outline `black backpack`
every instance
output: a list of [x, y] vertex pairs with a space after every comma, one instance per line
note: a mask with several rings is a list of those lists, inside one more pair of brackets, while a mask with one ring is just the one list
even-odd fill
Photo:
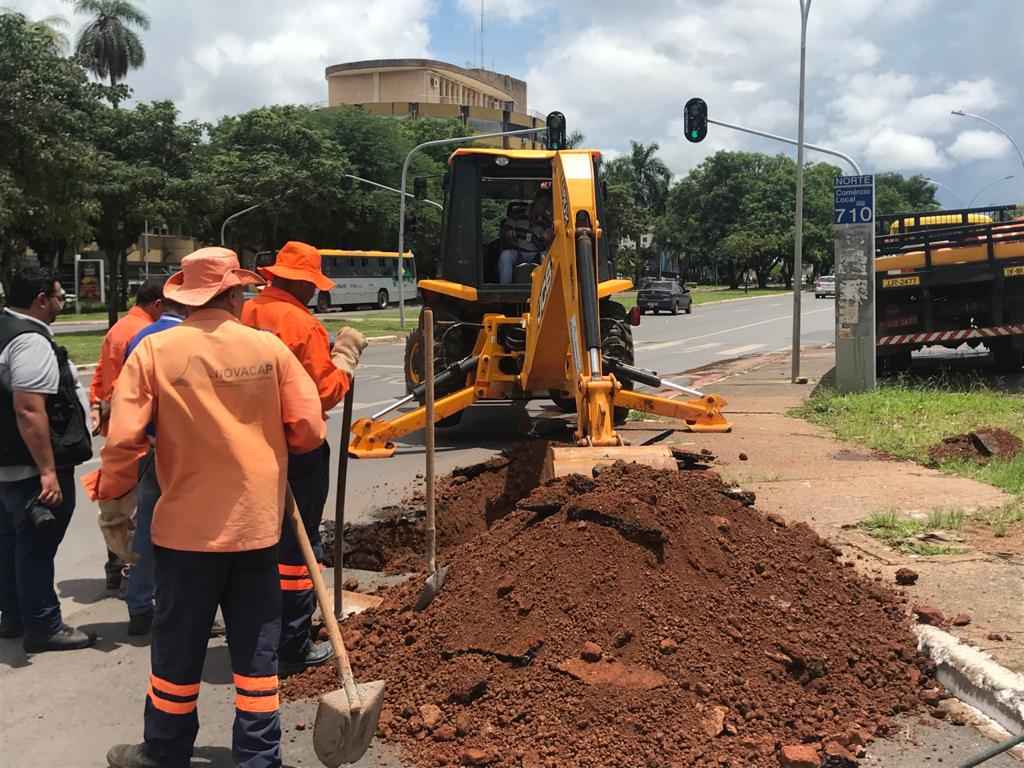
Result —
[[[47, 412], [56, 467], [76, 466], [92, 458], [92, 438], [86, 414], [77, 394], [75, 380], [66, 348], [58, 345], [33, 323], [3, 313], [0, 317], [0, 352], [15, 338], [25, 333], [37, 333], [47, 338], [57, 358], [59, 373], [58, 393], [47, 396]], [[5, 434], [11, 435], [13, 439], [4, 439], [0, 448], [0, 466], [31, 465], [36, 464], [18, 431], [13, 402], [13, 393], [5, 389], [0, 391], [0, 426]]]

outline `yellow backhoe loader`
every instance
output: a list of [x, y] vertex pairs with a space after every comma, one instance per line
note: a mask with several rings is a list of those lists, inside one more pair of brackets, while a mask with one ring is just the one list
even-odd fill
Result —
[[[371, 418], [354, 422], [349, 452], [358, 458], [387, 457], [395, 452], [395, 440], [426, 426], [424, 407], [387, 419], [399, 405], [423, 398], [423, 355], [432, 354], [437, 374], [435, 416], [440, 427], [454, 425], [468, 407], [477, 402], [550, 398], [566, 412], [576, 411], [575, 447], [555, 449], [549, 459], [549, 474], [559, 475], [620, 459], [658, 466], [675, 466], [669, 450], [663, 447], [627, 447], [616, 429], [631, 409], [681, 419], [695, 432], [728, 432], [732, 427], [722, 414], [725, 400], [661, 380], [655, 373], [634, 367], [631, 323], [639, 324], [639, 312], [628, 313], [612, 296], [632, 288], [632, 281], [615, 278], [608, 248], [608, 233], [603, 229], [605, 198], [598, 150], [565, 149], [565, 116], [553, 112], [548, 119], [547, 150], [464, 148], [453, 152], [446, 177], [439, 278], [419, 281], [421, 296], [434, 313], [434, 350], [424, 350], [422, 329], [415, 330], [407, 340], [405, 367], [408, 396]], [[634, 384], [673, 389], [689, 394], [685, 400], [632, 391]]]

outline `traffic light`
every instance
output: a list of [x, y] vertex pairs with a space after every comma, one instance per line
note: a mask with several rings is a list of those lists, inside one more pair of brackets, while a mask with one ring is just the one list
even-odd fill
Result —
[[686, 139], [693, 143], [701, 142], [706, 136], [708, 129], [708, 111], [706, 102], [700, 98], [692, 98], [684, 105], [684, 126]]

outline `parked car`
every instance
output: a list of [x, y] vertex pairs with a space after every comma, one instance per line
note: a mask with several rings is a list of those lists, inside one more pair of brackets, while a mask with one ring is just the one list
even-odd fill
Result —
[[638, 291], [637, 302], [641, 314], [650, 311], [656, 314], [661, 310], [669, 311], [673, 314], [678, 314], [681, 308], [687, 314], [692, 313], [692, 297], [689, 290], [674, 280], [655, 279], [643, 283]]
[[834, 275], [819, 276], [815, 281], [814, 286], [815, 297], [819, 299], [830, 296], [835, 298], [836, 292], [836, 279]]

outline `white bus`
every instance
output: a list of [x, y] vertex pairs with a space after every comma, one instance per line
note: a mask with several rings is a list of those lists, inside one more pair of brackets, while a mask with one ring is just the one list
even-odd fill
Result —
[[[367, 304], [383, 310], [399, 299], [398, 270], [398, 252], [320, 249], [322, 272], [336, 284], [329, 292], [319, 290], [309, 304], [320, 312], [326, 312], [335, 307], [353, 307]], [[404, 264], [404, 296], [406, 301], [414, 300], [417, 295], [414, 255], [408, 250], [402, 260]], [[257, 255], [256, 265], [263, 266], [273, 264], [275, 256], [274, 252], [262, 252]]]

